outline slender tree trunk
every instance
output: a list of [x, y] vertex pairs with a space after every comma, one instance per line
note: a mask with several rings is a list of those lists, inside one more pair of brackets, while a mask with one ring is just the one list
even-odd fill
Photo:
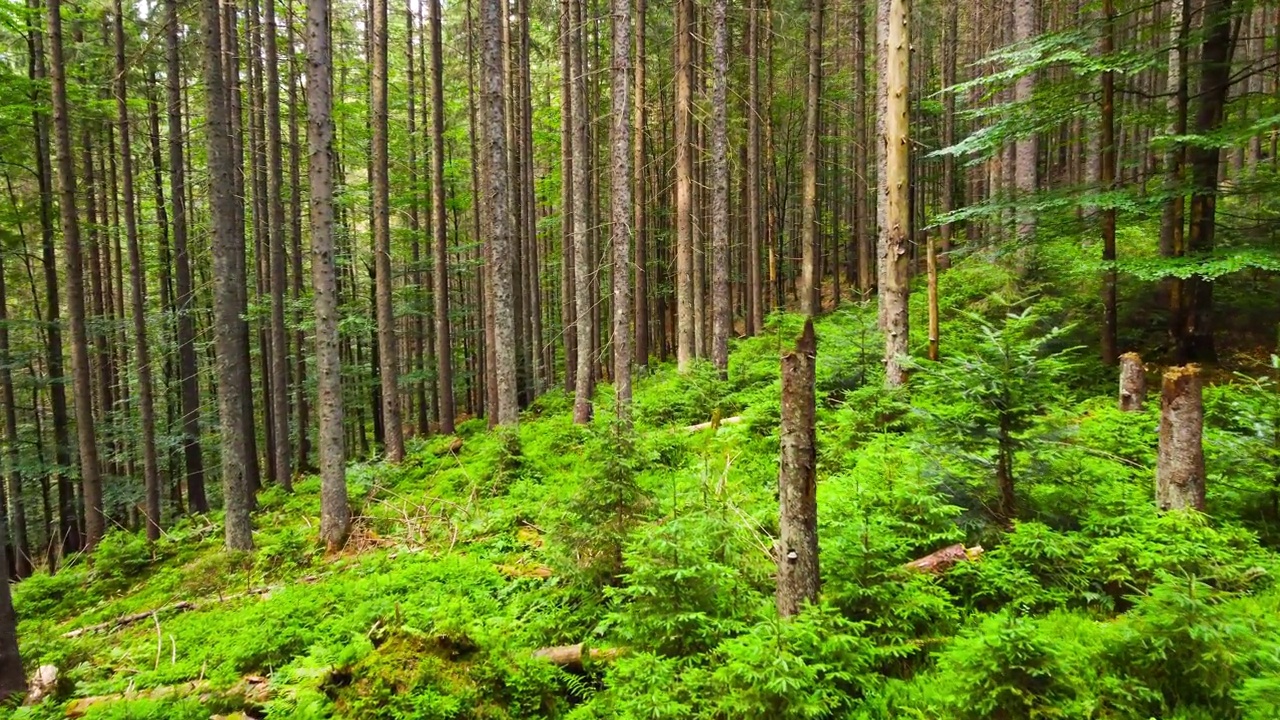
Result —
[[618, 422], [626, 428], [631, 423], [631, 338], [631, 324], [633, 312], [631, 293], [631, 277], [629, 272], [632, 210], [631, 199], [632, 166], [630, 89], [628, 85], [631, 79], [631, 0], [613, 0], [612, 112], [612, 177], [611, 200], [612, 204], [613, 296], [613, 351], [615, 406]]
[[824, 0], [810, 0], [809, 23], [806, 34], [806, 50], [808, 57], [808, 71], [806, 97], [804, 151], [801, 196], [802, 209], [801, 218], [801, 274], [800, 283], [801, 309], [804, 314], [814, 316], [821, 311], [820, 249], [818, 235], [818, 204], [817, 187], [821, 85]]
[[729, 174], [727, 152], [727, 81], [728, 65], [727, 0], [714, 0], [712, 12], [712, 53], [713, 57], [711, 151], [711, 220], [712, 254], [711, 291], [712, 326], [711, 360], [722, 376], [727, 376], [728, 358], [728, 338], [732, 328], [732, 312], [729, 282]]
[[125, 42], [122, 0], [115, 0], [114, 12], [115, 66], [115, 95], [119, 130], [124, 199], [124, 213], [130, 271], [131, 313], [133, 317], [136, 368], [141, 421], [147, 539], [152, 542], [160, 538], [161, 494], [158, 457], [155, 444], [155, 416], [152, 373], [147, 335], [146, 300], [146, 279], [139, 245], [135, 201], [134, 175], [126, 81], [128, 70], [125, 60]]
[[[1201, 73], [1198, 91], [1199, 101], [1193, 130], [1197, 136], [1213, 135], [1222, 126], [1226, 102], [1231, 82], [1231, 62], [1235, 41], [1232, 29], [1232, 0], [1207, 0], [1204, 10], [1204, 38], [1200, 56]], [[1215, 248], [1216, 208], [1221, 150], [1218, 146], [1191, 146], [1188, 151], [1192, 191], [1188, 220], [1189, 234], [1186, 245], [1187, 254], [1204, 256]], [[1216, 361], [1212, 320], [1213, 281], [1193, 275], [1185, 284], [1183, 326], [1180, 330], [1177, 354], [1186, 360], [1209, 362]]]
[[574, 418], [575, 423], [588, 424], [592, 417], [592, 378], [594, 370], [594, 357], [592, 343], [592, 325], [595, 315], [591, 290], [593, 269], [590, 248], [590, 225], [588, 219], [588, 127], [592, 112], [586, 101], [586, 78], [582, 69], [584, 49], [583, 37], [585, 30], [577, 20], [582, 14], [580, 3], [584, 0], [570, 0], [570, 64], [573, 69], [571, 84], [572, 163], [573, 213], [574, 220], [573, 251], [574, 264], [573, 293], [575, 308], [576, 336], [579, 340], [576, 360]]
[[278, 33], [275, 10], [275, 0], [264, 0], [265, 47], [267, 204], [267, 236], [270, 272], [269, 284], [271, 300], [271, 312], [269, 333], [271, 350], [270, 367], [271, 402], [275, 444], [273, 462], [277, 480], [287, 492], [292, 490], [292, 455], [290, 441], [288, 395], [288, 347], [285, 320], [285, 299], [287, 280], [284, 228], [285, 220], [282, 195], [283, 169], [280, 109], [280, 93]]
[[747, 126], [746, 166], [745, 171], [747, 188], [745, 201], [746, 205], [747, 267], [746, 277], [747, 289], [747, 300], [746, 327], [748, 336], [763, 330], [764, 320], [764, 290], [761, 271], [763, 234], [761, 184], [761, 122], [759, 60], [760, 14], [759, 0], [750, 0], [747, 34], [748, 70]]
[[[25, 692], [27, 687], [18, 645], [17, 630], [17, 620], [12, 601], [10, 585], [8, 550], [4, 542], [0, 542], [0, 603], [0, 702], [8, 701], [14, 695]], [[8, 534], [5, 517], [0, 513], [0, 538], [6, 538]], [[0, 508], [5, 500], [0, 496]]]
[[[85, 546], [92, 549], [101, 540], [105, 531], [100, 467], [92, 405], [91, 369], [85, 320], [84, 289], [79, 223], [75, 207], [76, 191], [68, 111], [61, 17], [61, 0], [48, 0], [48, 10], [53, 120], [59, 184], [59, 208], [61, 216], [67, 279], [67, 307], [71, 332], [73, 382], [85, 516]], [[61, 373], [61, 348], [51, 355], [50, 374]], [[57, 438], [58, 394], [63, 386], [59, 383], [52, 388], [55, 417], [55, 442]], [[56, 272], [52, 263], [51, 243], [46, 242], [46, 275]], [[70, 544], [72, 528], [76, 526], [72, 523], [61, 528], [65, 548]], [[51, 297], [49, 316], [53, 320], [57, 301]], [[54, 345], [52, 329], [49, 344]], [[59, 368], [52, 367], [56, 358]], [[56, 289], [56, 280], [49, 286]]]
[[647, 118], [646, 95], [646, 28], [647, 0], [637, 0], [636, 12], [634, 78], [635, 85], [634, 134], [634, 209], [635, 315], [634, 319], [635, 361], [637, 365], [643, 367], [648, 365], [650, 350], [649, 341], [650, 337], [648, 263], [648, 222], [646, 186], [646, 138]]
[[934, 237], [931, 233], [927, 238], [926, 258], [927, 266], [928, 356], [930, 360], [935, 361], [939, 360], [940, 328], [938, 285], [938, 256]]
[[388, 82], [387, 73], [388, 13], [386, 0], [374, 0], [371, 8], [372, 24], [372, 163], [374, 258], [378, 351], [379, 356], [385, 453], [388, 462], [399, 463], [404, 459], [404, 447], [400, 408], [398, 349], [392, 295], [391, 256], [389, 212], [388, 113]]
[[[1101, 228], [1103, 244], [1102, 257], [1104, 264], [1103, 291], [1103, 323], [1101, 337], [1101, 350], [1102, 360], [1105, 365], [1115, 365], [1118, 359], [1117, 316], [1117, 274], [1114, 265], [1116, 258], [1116, 209], [1112, 203], [1101, 212]], [[1115, 189], [1116, 155], [1114, 109], [1114, 74], [1110, 69], [1102, 73], [1101, 81], [1102, 87], [1100, 139], [1100, 189], [1105, 193]], [[1114, 9], [1112, 0], [1103, 0], [1104, 28], [1102, 32], [1101, 53], [1104, 57], [1110, 56], [1114, 48]]]
[[[1186, 134], [1188, 118], [1188, 83], [1187, 72], [1188, 38], [1191, 28], [1191, 11], [1190, 0], [1171, 0], [1170, 45], [1166, 83], [1167, 107], [1171, 119], [1167, 132], [1177, 138]], [[1180, 257], [1186, 252], [1184, 237], [1186, 196], [1183, 186], [1186, 151], [1184, 144], [1174, 142], [1164, 156], [1165, 191], [1169, 194], [1162, 207], [1160, 243], [1160, 252], [1163, 257]], [[1185, 279], [1170, 276], [1165, 281], [1169, 311], [1169, 337], [1175, 349], [1175, 361], [1186, 362], [1186, 357], [1178, 357], [1183, 349], [1179, 341], [1185, 322], [1184, 311]]]
[[[1034, 131], [1018, 137], [1014, 145], [1015, 160], [1014, 181], [1020, 204], [1017, 227], [1018, 241], [1024, 245], [1034, 241], [1037, 221], [1035, 210], [1029, 207], [1038, 188], [1038, 136]], [[1015, 0], [1013, 15], [1013, 39], [1015, 43], [1027, 43], [1036, 37], [1038, 30], [1038, 0]], [[1016, 81], [1014, 91], [1014, 102], [1021, 104], [1030, 103], [1035, 89], [1036, 79], [1034, 71], [1021, 75]]]
[[691, 0], [676, 0], [675, 13], [675, 139], [676, 251], [677, 361], [679, 372], [688, 372], [695, 354], [693, 201], [692, 108], [693, 65], [692, 60], [692, 26], [693, 4]]
[[297, 414], [297, 468], [301, 471], [310, 470], [310, 421], [306, 366], [305, 337], [302, 327], [303, 267], [300, 154], [299, 119], [303, 114], [298, 97], [298, 80], [297, 55], [294, 36], [295, 19], [293, 1], [289, 0], [286, 33], [289, 63], [289, 163], [290, 187], [292, 300], [294, 304], [293, 320], [295, 325], [294, 350], [294, 408]]
[[505, 84], [502, 47], [501, 16], [504, 11], [502, 0], [481, 0], [481, 8], [483, 125], [488, 177], [486, 203], [490, 214], [489, 245], [491, 264], [491, 282], [494, 323], [494, 352], [497, 393], [496, 419], [498, 424], [514, 426], [518, 423], [516, 336], [512, 269], [516, 254], [513, 243], [511, 210], [508, 206], [508, 191], [505, 105], [503, 98]]
[[561, 216], [561, 320], [565, 351], [565, 392], [575, 392], [577, 372], [577, 339], [575, 293], [574, 243], [575, 233], [574, 196], [573, 115], [573, 81], [574, 71], [572, 45], [576, 36], [571, 0], [561, 0], [560, 25], [561, 85]]
[[429, 0], [431, 32], [432, 136], [432, 170], [434, 263], [433, 268], [435, 292], [434, 305], [436, 329], [436, 353], [440, 432], [451, 435], [455, 430], [455, 405], [453, 389], [452, 351], [448, 289], [448, 254], [444, 168], [443, 72], [440, 0]]
[[880, 229], [881, 310], [885, 341], [886, 382], [891, 388], [903, 385], [907, 378], [903, 360], [909, 353], [909, 189], [907, 185], [909, 164], [909, 128], [908, 124], [910, 17], [909, 0], [879, 0], [880, 25], [886, 28], [881, 49], [885, 70], [879, 81], [884, 108], [881, 147], [883, 173], [880, 177], [883, 219]]
[[224, 84], [220, 0], [201, 0], [205, 64], [207, 165], [210, 174], [209, 189], [210, 231], [212, 236], [215, 332], [217, 359], [221, 444], [226, 546], [232, 550], [250, 550], [253, 546], [250, 513], [252, 486], [250, 464], [256, 462], [246, 433], [243, 398], [252, 392], [241, 369], [247, 350], [247, 335], [242, 318], [244, 284], [243, 262], [238, 262], [237, 255], [243, 253], [243, 243], [235, 227], [239, 217], [233, 195], [236, 185], [230, 115], [230, 97]]
[[816, 485], [815, 374], [816, 342], [811, 319], [807, 318], [802, 334], [797, 341], [795, 351], [783, 356], [781, 364], [782, 383], [779, 488], [780, 511], [779, 538], [774, 550], [777, 567], [776, 601], [779, 614], [786, 617], [798, 614], [805, 604], [817, 602], [820, 586], [817, 522]]
[[[958, 48], [958, 16], [959, 0], [949, 0], [946, 4], [942, 58], [943, 112], [940, 144], [945, 148], [954, 145], [956, 141], [955, 120], [956, 93], [947, 89], [956, 84], [956, 72]], [[946, 214], [955, 210], [955, 155], [947, 154], [942, 157], [942, 172], [940, 200], [940, 212]], [[938, 267], [944, 269], [949, 267], [953, 241], [954, 223], [946, 222], [941, 225], [937, 262]]]
[[307, 27], [306, 31], [309, 169], [313, 299], [316, 318], [316, 357], [320, 427], [319, 450], [321, 469], [321, 538], [331, 552], [344, 546], [350, 527], [350, 513], [345, 480], [345, 446], [343, 434], [343, 408], [338, 323], [339, 318], [337, 277], [333, 229], [334, 218], [333, 189], [332, 55], [330, 41], [329, 0], [307, 0]]
[[[11, 368], [7, 288], [5, 282], [3, 257], [0, 257], [0, 402], [3, 406], [5, 425], [5, 475], [3, 488], [11, 502], [12, 512], [7, 514], [11, 522], [10, 527], [14, 552], [14, 579], [23, 579], [32, 573], [31, 551], [28, 538], [22, 479], [24, 474], [20, 467], [18, 425], [15, 396]], [[0, 546], [8, 539], [0, 534]], [[0, 681], [0, 691], [4, 690], [4, 683]], [[0, 511], [6, 510], [1, 504]], [[8, 567], [7, 561], [2, 567]]]

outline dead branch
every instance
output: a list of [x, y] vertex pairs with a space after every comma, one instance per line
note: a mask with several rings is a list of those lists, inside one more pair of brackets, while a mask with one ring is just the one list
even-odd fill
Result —
[[[570, 645], [549, 647], [536, 650], [533, 656], [546, 660], [554, 665], [571, 668], [582, 668], [584, 663], [584, 643]], [[591, 647], [587, 653], [587, 658], [595, 662], [607, 662], [615, 659], [623, 653], [623, 648], [599, 648]]]
[[684, 427], [684, 430], [688, 432], [696, 432], [714, 427], [737, 424], [743, 421], [742, 416], [734, 416], [726, 418], [722, 418], [717, 421], [713, 420]]
[[268, 680], [261, 676], [247, 676], [229, 689], [216, 689], [207, 681], [201, 680], [137, 691], [89, 697], [73, 700], [66, 706], [65, 713], [66, 718], [82, 718], [95, 706], [106, 703], [140, 699], [159, 700], [197, 696], [202, 703], [217, 702], [245, 709], [261, 705], [268, 699], [270, 692]]
[[984, 550], [980, 545], [965, 549], [965, 545], [957, 543], [905, 564], [906, 567], [928, 573], [937, 574], [944, 572], [958, 562], [975, 560], [983, 554]]

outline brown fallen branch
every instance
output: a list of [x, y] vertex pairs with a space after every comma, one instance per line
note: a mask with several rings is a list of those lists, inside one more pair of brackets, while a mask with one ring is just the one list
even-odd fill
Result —
[[968, 548], [958, 543], [939, 550], [923, 557], [905, 564], [906, 567], [928, 573], [937, 574], [945, 571], [960, 561], [974, 561], [983, 554], [984, 550], [980, 545]]
[[[582, 668], [584, 664], [584, 643], [570, 645], [549, 647], [534, 651], [534, 657], [544, 659], [553, 664], [561, 667]], [[592, 647], [586, 653], [587, 659], [597, 662], [605, 662], [613, 660], [622, 654], [623, 648], [598, 648]]]
[[66, 718], [82, 718], [95, 706], [108, 703], [133, 700], [158, 700], [198, 697], [202, 704], [214, 703], [243, 710], [262, 705], [269, 698], [270, 690], [268, 680], [261, 676], [248, 676], [229, 689], [216, 689], [206, 679], [144, 690], [138, 690], [122, 693], [89, 697], [73, 700], [66, 706], [65, 713]]
[[136, 623], [167, 612], [178, 612], [193, 609], [195, 604], [188, 601], [182, 601], [156, 609], [122, 616], [108, 621], [70, 631], [63, 634], [63, 638], [75, 638], [82, 635], [102, 631], [110, 631]]
[[709, 429], [715, 426], [731, 425], [741, 423], [744, 419], [740, 416], [733, 416], [726, 418], [722, 418], [717, 421], [713, 420], [684, 427], [684, 430], [688, 432], [697, 432], [702, 430]]

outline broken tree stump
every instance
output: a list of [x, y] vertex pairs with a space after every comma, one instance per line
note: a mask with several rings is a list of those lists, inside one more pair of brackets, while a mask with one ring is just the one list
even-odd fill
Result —
[[817, 600], [820, 588], [817, 525], [816, 482], [816, 428], [815, 375], [816, 341], [811, 320], [807, 320], [794, 350], [781, 359], [781, 414], [779, 479], [780, 531], [775, 550], [777, 569], [776, 601], [779, 614], [785, 617], [797, 614], [805, 604]]
[[1145, 370], [1141, 357], [1136, 353], [1130, 352], [1122, 355], [1119, 359], [1120, 366], [1119, 379], [1119, 410], [1126, 412], [1136, 412], [1141, 410], [1145, 402], [1147, 391], [1147, 387]]
[[1193, 364], [1169, 369], [1163, 374], [1161, 392], [1161, 413], [1156, 484], [1156, 501], [1160, 510], [1205, 509], [1205, 464], [1202, 440], [1204, 413], [1202, 393], [1203, 383], [1197, 366]]

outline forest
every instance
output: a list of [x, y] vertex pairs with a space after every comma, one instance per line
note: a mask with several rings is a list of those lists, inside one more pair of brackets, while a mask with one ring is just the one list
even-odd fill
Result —
[[1280, 305], [1280, 0], [0, 0], [0, 570], [0, 716], [27, 719], [619, 719], [1270, 720], [1280, 717]]

